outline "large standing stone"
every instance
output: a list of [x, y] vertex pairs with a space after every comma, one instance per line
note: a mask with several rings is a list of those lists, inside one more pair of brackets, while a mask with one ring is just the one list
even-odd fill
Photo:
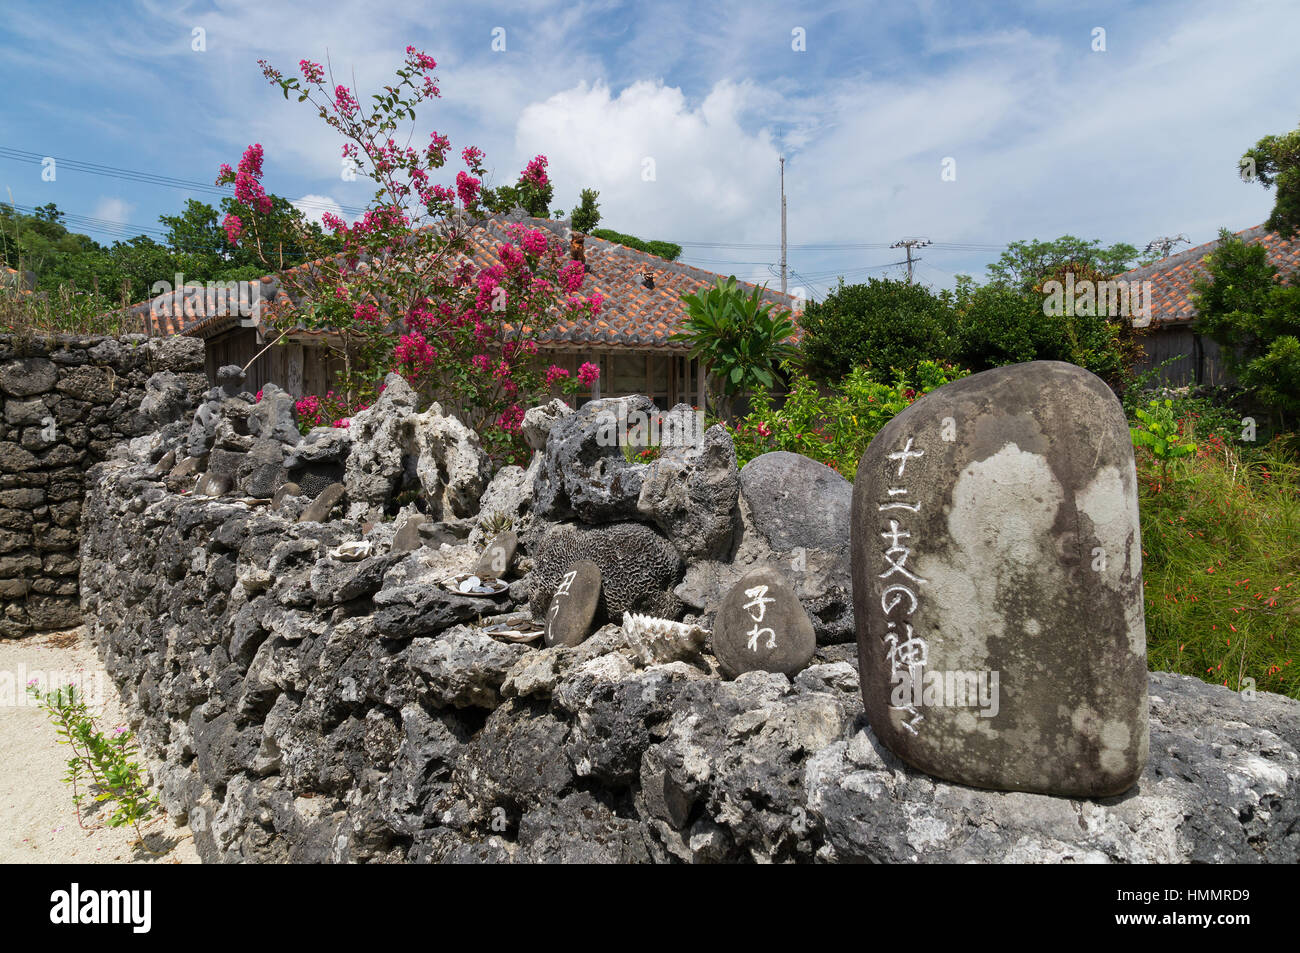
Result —
[[816, 649], [816, 638], [811, 621], [788, 582], [778, 571], [765, 568], [746, 575], [733, 586], [718, 609], [713, 631], [713, 650], [724, 670], [733, 677], [747, 671], [779, 672], [792, 677], [808, 665]]
[[776, 552], [789, 552], [799, 547], [847, 551], [849, 544], [849, 520], [853, 487], [839, 474], [822, 464], [802, 455], [783, 451], [775, 451], [758, 456], [745, 465], [739, 472], [740, 491], [748, 504], [753, 524]]
[[1139, 778], [1148, 755], [1147, 682], [1136, 477], [1130, 436], [1120, 404], [1101, 379], [1075, 366], [1058, 362], [1036, 362], [984, 372], [939, 388], [898, 415], [874, 439], [860, 463], [854, 489], [852, 527], [854, 594], [862, 688], [867, 715], [877, 736], [900, 757], [932, 775], [976, 786], [1074, 796], [1105, 796], [1123, 792]]
[[544, 640], [547, 646], [561, 645], [577, 646], [590, 634], [600, 597], [601, 575], [599, 567], [589, 560], [579, 560], [567, 568], [558, 587], [551, 599], [546, 617]]

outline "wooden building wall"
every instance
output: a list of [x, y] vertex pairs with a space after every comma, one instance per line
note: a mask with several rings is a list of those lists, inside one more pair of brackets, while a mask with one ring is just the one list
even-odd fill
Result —
[[308, 394], [323, 394], [335, 385], [344, 363], [326, 347], [313, 341], [283, 341], [266, 348], [268, 342], [260, 340], [256, 329], [239, 327], [213, 336], [205, 341], [205, 364], [209, 380], [215, 383], [217, 368], [229, 364], [236, 364], [242, 367], [252, 361], [246, 373], [246, 389], [256, 394], [268, 382], [274, 383], [296, 397]]
[[[543, 351], [543, 361], [565, 368], [575, 377], [582, 363], [589, 362], [600, 367], [599, 397], [614, 397], [644, 394], [651, 397], [660, 409], [668, 409], [681, 402], [696, 406], [700, 403], [699, 370], [698, 363], [679, 351], [659, 350], [636, 350], [623, 348], [600, 351]], [[584, 392], [579, 395], [579, 404], [591, 399], [593, 394]]]
[[1142, 339], [1146, 357], [1135, 368], [1136, 374], [1146, 372], [1175, 357], [1180, 358], [1163, 370], [1161, 377], [1168, 384], [1175, 387], [1204, 385], [1217, 386], [1233, 382], [1234, 378], [1227, 372], [1219, 347], [1214, 341], [1193, 332], [1189, 324], [1153, 327]]

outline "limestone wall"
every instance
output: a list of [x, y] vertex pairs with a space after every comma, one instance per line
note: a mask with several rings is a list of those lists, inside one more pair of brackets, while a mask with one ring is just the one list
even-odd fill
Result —
[[35, 631], [64, 629], [81, 624], [77, 584], [81, 514], [85, 472], [123, 440], [151, 430], [188, 410], [193, 397], [205, 389], [202, 341], [190, 338], [149, 339], [144, 336], [25, 338], [0, 334], [0, 603], [0, 637], [18, 637]]
[[[170, 439], [140, 438], [93, 471], [85, 514], [81, 582], [88, 624], [144, 743], [165, 763], [157, 782], [171, 817], [189, 822], [201, 857], [207, 862], [478, 862], [589, 861], [637, 862], [1296, 861], [1300, 853], [1300, 702], [1262, 693], [1251, 699], [1185, 676], [1151, 676], [1151, 759], [1136, 787], [1121, 797], [1093, 800], [980, 790], [931, 779], [894, 758], [872, 733], [863, 714], [855, 648], [826, 625], [813, 664], [794, 675], [752, 671], [728, 680], [707, 642], [647, 643], [642, 635], [610, 623], [575, 647], [513, 644], [489, 636], [483, 626], [526, 609], [536, 569], [528, 540], [544, 533], [547, 514], [595, 499], [571, 466], [564, 499], [539, 493], [565, 446], [552, 438], [542, 465], [501, 477], [483, 498], [502, 499], [509, 480], [517, 499], [534, 499], [519, 577], [497, 601], [454, 595], [438, 585], [444, 574], [473, 565], [475, 520], [454, 518], [405, 534], [401, 517], [302, 521], [304, 503], [174, 494], [160, 475], [159, 460], [187, 439], [178, 429]], [[741, 478], [741, 533], [764, 519], [767, 480]], [[694, 562], [675, 594], [688, 606], [712, 604], [715, 585], [698, 579], [705, 562]], [[605, 496], [596, 502], [620, 516], [628, 508]], [[801, 524], [782, 506], [784, 532]]]

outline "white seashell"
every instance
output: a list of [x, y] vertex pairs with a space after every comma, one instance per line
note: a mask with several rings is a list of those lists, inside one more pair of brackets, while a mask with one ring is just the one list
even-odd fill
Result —
[[637, 651], [643, 664], [684, 659], [697, 655], [708, 636], [708, 631], [697, 625], [636, 613], [624, 612], [622, 628]]
[[328, 555], [336, 559], [344, 561], [356, 561], [368, 557], [371, 553], [372, 546], [370, 540], [356, 540], [343, 543], [335, 549], [329, 551]]

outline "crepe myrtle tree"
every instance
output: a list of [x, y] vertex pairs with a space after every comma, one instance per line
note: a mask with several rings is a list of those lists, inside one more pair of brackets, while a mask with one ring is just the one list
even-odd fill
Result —
[[[547, 389], [547, 372], [538, 356], [538, 339], [562, 313], [599, 314], [601, 295], [579, 293], [586, 277], [583, 263], [567, 259], [561, 241], [548, 231], [512, 222], [492, 264], [479, 266], [466, 254], [468, 233], [490, 215], [514, 207], [520, 186], [488, 189], [483, 151], [472, 145], [461, 150], [462, 169], [448, 182], [449, 138], [434, 130], [420, 149], [413, 146], [417, 106], [440, 97], [433, 58], [409, 45], [394, 81], [364, 101], [348, 87], [335, 83], [328, 67], [303, 58], [294, 77], [260, 60], [263, 76], [285, 96], [312, 104], [322, 121], [341, 135], [344, 167], [374, 183], [374, 192], [363, 215], [350, 224], [328, 212], [321, 220], [342, 250], [282, 275], [288, 294], [264, 307], [263, 318], [283, 337], [293, 329], [328, 330], [344, 365], [338, 389], [326, 400], [311, 394], [300, 403], [300, 412], [342, 426], [376, 397], [388, 372], [401, 373], [425, 400], [436, 398], [480, 433], [489, 452], [501, 460], [519, 455], [523, 406]], [[272, 206], [262, 185], [264, 152], [259, 143], [247, 148], [237, 167], [222, 166], [216, 182], [234, 186], [234, 206], [222, 223], [230, 244], [256, 247]], [[522, 172], [520, 182], [540, 193], [549, 188], [545, 156], [536, 156]]]
[[[586, 268], [565, 256], [562, 244], [550, 231], [512, 223], [492, 265], [478, 265], [466, 254], [468, 233], [488, 216], [515, 206], [521, 189], [549, 195], [545, 155], [528, 162], [518, 185], [497, 190], [485, 187], [484, 151], [470, 145], [459, 153], [464, 166], [450, 183], [446, 167], [451, 141], [435, 130], [421, 149], [411, 146], [417, 106], [442, 96], [433, 76], [434, 59], [409, 46], [394, 82], [369, 97], [368, 106], [318, 62], [299, 60], [298, 75], [286, 75], [260, 60], [264, 76], [284, 94], [314, 106], [322, 121], [341, 135], [343, 166], [374, 183], [374, 192], [363, 215], [351, 224], [327, 212], [321, 221], [342, 250], [282, 276], [289, 294], [264, 307], [264, 318], [283, 337], [293, 329], [328, 329], [344, 365], [339, 388], [327, 395], [308, 395], [298, 402], [300, 418], [341, 426], [378, 396], [387, 372], [401, 373], [424, 399], [437, 399], [479, 433], [490, 453], [507, 460], [521, 453], [520, 426], [526, 403], [557, 384], [565, 391], [582, 386], [542, 367], [537, 341], [563, 312], [599, 313], [601, 294], [580, 295]], [[231, 246], [248, 244], [260, 251], [259, 237], [271, 208], [263, 186], [263, 147], [252, 143], [235, 169], [223, 165], [216, 183], [234, 186], [234, 208], [222, 223]]]

